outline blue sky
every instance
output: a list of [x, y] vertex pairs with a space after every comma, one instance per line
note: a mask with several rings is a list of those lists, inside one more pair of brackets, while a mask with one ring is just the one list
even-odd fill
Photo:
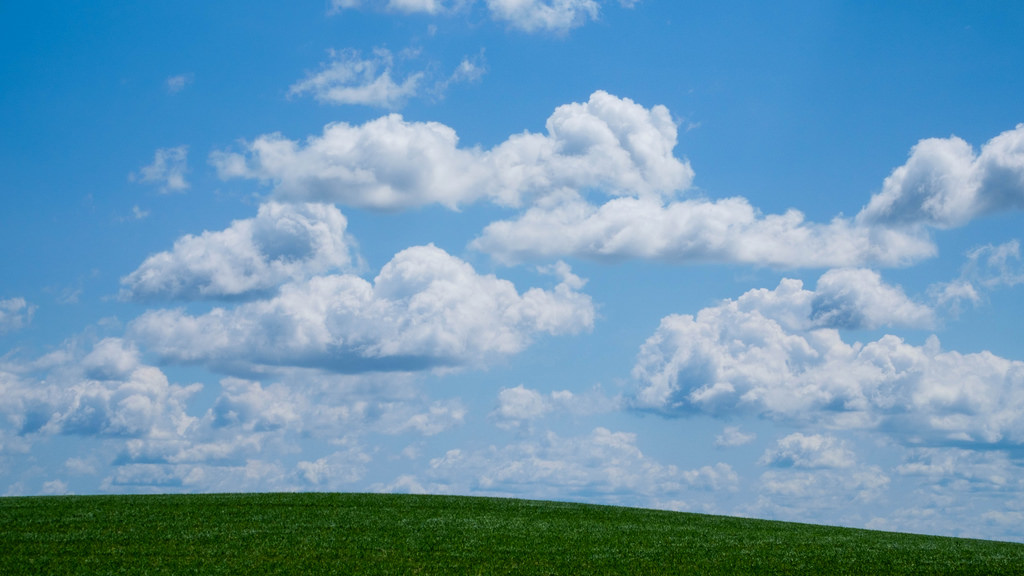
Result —
[[1019, 541], [1024, 512], [1024, 380], [1021, 231], [1024, 197], [1023, 8], [1010, 3], [676, 2], [645, 0], [330, 0], [299, 3], [232, 2], [3, 4], [0, 8], [0, 170], [0, 271], [0, 494], [329, 490], [452, 493], [571, 500]]

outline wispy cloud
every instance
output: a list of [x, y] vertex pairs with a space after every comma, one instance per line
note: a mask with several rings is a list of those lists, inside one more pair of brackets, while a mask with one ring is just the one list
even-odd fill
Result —
[[168, 77], [165, 82], [166, 89], [170, 93], [175, 94], [180, 92], [193, 82], [194, 78], [193, 74], [189, 73], [187, 74], [181, 74]]
[[966, 300], [976, 305], [982, 301], [987, 292], [1002, 287], [1011, 287], [1024, 283], [1024, 268], [1021, 264], [1020, 247], [1019, 241], [1015, 239], [999, 245], [990, 244], [973, 249], [967, 253], [967, 261], [963, 266], [959, 277], [951, 281], [933, 284], [928, 291], [938, 304], [950, 307], [955, 313], [959, 313], [961, 305]]
[[188, 168], [187, 162], [188, 146], [183, 145], [172, 148], [161, 148], [156, 151], [152, 163], [129, 175], [129, 180], [136, 182], [158, 184], [162, 193], [185, 191], [190, 186], [186, 179]]
[[[602, 5], [610, 3], [606, 0], [483, 0], [483, 4], [492, 19], [522, 32], [562, 34], [599, 18]], [[475, 0], [331, 0], [329, 13], [336, 13], [345, 9], [368, 8], [406, 14], [427, 14], [432, 15], [457, 13], [467, 10], [475, 4]], [[640, 0], [618, 0], [617, 4], [625, 8], [633, 8]]]
[[0, 300], [0, 335], [22, 329], [30, 323], [36, 309], [36, 306], [30, 304], [23, 298], [18, 297]]
[[377, 48], [370, 57], [364, 58], [358, 50], [330, 51], [331, 61], [323, 65], [319, 71], [308, 75], [306, 79], [291, 86], [288, 92], [290, 96], [310, 94], [320, 102], [339, 105], [362, 105], [386, 108], [398, 108], [408, 99], [416, 95], [425, 76], [425, 72], [414, 72], [397, 81], [393, 78], [394, 58], [391, 52], [382, 48]]

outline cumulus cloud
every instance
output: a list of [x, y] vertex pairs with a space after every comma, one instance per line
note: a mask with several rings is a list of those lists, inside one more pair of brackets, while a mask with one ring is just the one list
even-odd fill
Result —
[[875, 329], [888, 326], [902, 326], [923, 328], [932, 327], [935, 322], [934, 312], [928, 306], [914, 302], [907, 297], [901, 288], [885, 284], [877, 272], [863, 269], [840, 269], [828, 271], [819, 278], [811, 303], [810, 319], [815, 326], [851, 329]]
[[[880, 429], [907, 442], [967, 443], [986, 446], [1024, 443], [1024, 393], [1024, 364], [985, 352], [969, 354], [943, 350], [934, 335], [922, 346], [914, 346], [891, 334], [866, 344], [844, 342], [836, 328], [821, 325], [812, 312], [816, 294], [803, 289], [799, 281], [784, 279], [775, 290], [753, 290], [740, 297], [700, 311], [696, 316], [676, 315], [663, 318], [660, 327], [642, 346], [633, 373], [639, 384], [634, 406], [675, 416], [696, 411], [722, 415], [745, 411], [776, 419], [803, 422], [820, 422], [839, 428]], [[876, 308], [889, 311], [890, 320], [898, 323], [921, 318], [921, 314], [903, 314], [919, 309], [899, 299], [899, 293], [887, 291], [894, 300]], [[884, 315], [862, 312], [852, 317], [884, 319]], [[817, 318], [851, 318], [820, 313]]]
[[328, 456], [323, 457], [313, 461], [300, 461], [297, 466], [300, 478], [308, 484], [321, 489], [333, 489], [356, 482], [362, 478], [366, 471], [366, 466], [373, 458], [360, 446], [356, 443], [351, 441], [343, 441], [344, 447]]
[[186, 190], [190, 186], [185, 177], [188, 170], [187, 163], [188, 146], [183, 145], [172, 148], [162, 148], [157, 150], [154, 155], [154, 159], [152, 163], [129, 175], [129, 179], [134, 182], [152, 183], [160, 185], [160, 191], [166, 193]]
[[0, 300], [0, 335], [21, 329], [30, 323], [36, 308], [34, 305], [30, 305], [23, 297]]
[[727, 426], [720, 435], [716, 436], [715, 446], [720, 447], [735, 447], [748, 444], [756, 438], [756, 434], [747, 434], [742, 432], [739, 426]]
[[501, 390], [498, 396], [498, 408], [491, 414], [498, 422], [498, 426], [504, 428], [513, 428], [518, 426], [522, 423], [538, 419], [553, 409], [551, 399], [534, 390], [528, 389], [520, 385], [514, 388], [506, 388]]
[[787, 468], [791, 467], [815, 469], [822, 468], [849, 468], [855, 465], [855, 458], [851, 450], [846, 447], [842, 441], [832, 436], [816, 434], [808, 435], [800, 433], [793, 433], [779, 440], [776, 447], [766, 450], [760, 461], [764, 465]]
[[331, 62], [323, 65], [320, 71], [308, 75], [306, 79], [291, 86], [288, 95], [311, 94], [319, 102], [340, 105], [362, 105], [386, 108], [397, 108], [417, 93], [424, 76], [423, 72], [412, 73], [397, 83], [393, 78], [394, 58], [389, 50], [379, 48], [374, 50], [371, 57], [365, 58], [357, 50], [330, 51]]
[[245, 145], [244, 153], [217, 151], [210, 157], [221, 178], [254, 178], [273, 183], [275, 196], [292, 201], [320, 201], [385, 210], [394, 210], [436, 203], [452, 208], [486, 199], [503, 206], [516, 206], [529, 199], [563, 189], [601, 189], [612, 195], [667, 196], [688, 187], [694, 174], [687, 163], [672, 156], [678, 131], [667, 109], [661, 105], [648, 109], [632, 101], [598, 91], [586, 102], [559, 106], [547, 121], [547, 135], [523, 132], [488, 150], [460, 147], [454, 129], [435, 122], [408, 122], [395, 113], [356, 127], [342, 122], [326, 126], [322, 135], [299, 143], [276, 134], [264, 135]]
[[619, 408], [620, 399], [608, 397], [598, 388], [582, 393], [574, 393], [568, 390], [551, 391], [547, 395], [521, 385], [513, 388], [503, 388], [498, 395], [498, 407], [490, 414], [497, 427], [508, 430], [528, 430], [533, 423], [553, 412], [581, 415], [594, 414], [613, 411]]
[[583, 281], [566, 271], [553, 291], [533, 288], [519, 294], [511, 282], [479, 274], [465, 262], [432, 245], [405, 249], [384, 266], [372, 283], [353, 275], [326, 275], [283, 285], [275, 298], [245, 303], [230, 310], [218, 308], [196, 317], [179, 310], [150, 311], [131, 323], [130, 334], [166, 360], [187, 363], [201, 363], [225, 370], [246, 370], [256, 366], [305, 366], [345, 373], [372, 371], [407, 371], [481, 364], [489, 360], [521, 351], [537, 333], [566, 334], [592, 328], [595, 312], [590, 297], [576, 291]]
[[[601, 259], [648, 258], [687, 262], [716, 261], [739, 262], [784, 267], [889, 266], [906, 265], [935, 255], [936, 249], [929, 236], [929, 229], [959, 226], [982, 214], [1024, 207], [1024, 124], [993, 139], [976, 156], [968, 144], [956, 138], [924, 140], [914, 147], [909, 161], [886, 178], [882, 189], [854, 219], [837, 217], [828, 223], [806, 222], [802, 213], [793, 209], [781, 214], [762, 214], [744, 198], [728, 198], [719, 200], [628, 197], [615, 198], [600, 205], [586, 199], [577, 188], [544, 198], [515, 219], [492, 222], [472, 246], [509, 263], [535, 258], [576, 256]], [[970, 296], [963, 284], [951, 287], [947, 299]]]
[[158, 253], [147, 258], [140, 267], [122, 279], [121, 298], [138, 300], [159, 299], [209, 299], [240, 298], [264, 295], [286, 282], [301, 280], [315, 275], [349, 268], [352, 263], [351, 249], [353, 242], [346, 233], [347, 220], [335, 206], [320, 204], [283, 204], [269, 202], [261, 205], [255, 218], [236, 220], [225, 230], [185, 236], [176, 241], [172, 250]]
[[745, 199], [737, 197], [717, 200], [694, 199], [666, 202], [656, 197], [619, 197], [598, 206], [588, 201], [576, 192], [567, 191], [541, 200], [516, 219], [490, 223], [471, 246], [509, 263], [532, 259], [573, 256], [598, 259], [646, 258], [680, 262], [738, 262], [781, 267], [809, 267], [883, 265], [888, 266], [905, 265], [935, 254], [935, 249], [928, 237], [917, 232], [859, 226], [847, 219], [837, 218], [827, 224], [807, 222], [799, 211], [791, 210], [783, 214], [763, 215]]
[[120, 339], [108, 338], [98, 342], [86, 353], [75, 348], [58, 351], [35, 362], [0, 365], [0, 374], [5, 400], [2, 411], [20, 435], [45, 434], [60, 434], [124, 438], [147, 438], [154, 439], [175, 437], [195, 421], [185, 413], [185, 402], [200, 388], [196, 386], [183, 387], [171, 384], [159, 369], [141, 363], [138, 352], [130, 343]]
[[924, 139], [914, 146], [906, 163], [896, 169], [885, 180], [881, 191], [873, 197], [857, 217], [859, 222], [888, 225], [924, 225], [939, 228], [959, 227], [984, 214], [1024, 208], [1024, 124], [1019, 124], [1013, 129], [1000, 134], [982, 146], [980, 153], [976, 153], [972, 146], [959, 137]]

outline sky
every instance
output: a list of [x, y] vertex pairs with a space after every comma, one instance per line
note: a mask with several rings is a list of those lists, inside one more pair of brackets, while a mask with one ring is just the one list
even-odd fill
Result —
[[662, 0], [319, 0], [315, 2], [100, 2], [0, 3], [0, 495], [288, 491], [440, 493], [587, 502], [1024, 542], [1024, 270], [1020, 244], [1024, 231], [1024, 5], [1007, 2], [681, 2]]

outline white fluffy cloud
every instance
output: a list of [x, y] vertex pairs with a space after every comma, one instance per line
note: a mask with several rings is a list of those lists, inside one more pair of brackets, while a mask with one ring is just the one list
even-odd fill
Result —
[[599, 388], [583, 393], [574, 393], [568, 390], [560, 390], [544, 394], [520, 385], [513, 388], [503, 388], [498, 395], [498, 407], [490, 414], [497, 427], [508, 430], [520, 429], [528, 431], [533, 423], [554, 412], [578, 415], [588, 415], [618, 410], [620, 406], [620, 399], [606, 396]]
[[783, 214], [763, 215], [744, 198], [730, 198], [718, 200], [695, 199], [666, 202], [654, 197], [617, 197], [597, 207], [573, 191], [543, 199], [515, 220], [498, 221], [489, 225], [471, 246], [508, 263], [531, 259], [572, 256], [602, 259], [644, 258], [681, 262], [725, 261], [784, 267], [807, 267], [877, 265], [903, 265], [934, 255], [936, 249], [926, 235], [907, 231], [859, 226], [840, 217], [827, 224], [806, 222], [799, 211], [791, 210]]
[[305, 366], [350, 373], [369, 371], [413, 371], [436, 367], [481, 364], [495, 357], [518, 353], [539, 333], [564, 334], [592, 328], [595, 310], [589, 297], [577, 291], [584, 283], [565, 268], [558, 269], [562, 281], [551, 291], [534, 288], [519, 294], [511, 282], [477, 274], [470, 265], [431, 245], [411, 248], [397, 254], [371, 283], [352, 275], [328, 275], [283, 285], [275, 298], [242, 304], [231, 310], [219, 308], [200, 316], [191, 316], [180, 310], [149, 311], [130, 325], [131, 334], [169, 362], [202, 363], [232, 371], [254, 366]]
[[935, 321], [934, 312], [926, 306], [909, 300], [901, 288], [884, 283], [877, 272], [863, 269], [837, 269], [828, 271], [819, 278], [811, 302], [810, 320], [814, 326], [853, 329], [874, 329], [890, 326], [902, 326], [922, 328], [932, 327]]
[[36, 307], [30, 304], [23, 298], [12, 298], [0, 300], [0, 335], [20, 329], [29, 324], [34, 313]]
[[172, 148], [160, 148], [154, 154], [154, 159], [151, 164], [141, 168], [138, 172], [129, 175], [129, 180], [138, 182], [151, 183], [160, 185], [161, 192], [174, 192], [189, 189], [189, 184], [185, 178], [188, 169], [187, 162], [188, 146], [184, 145]]
[[409, 98], [415, 95], [424, 76], [423, 72], [411, 73], [398, 83], [393, 78], [394, 59], [390, 51], [376, 48], [371, 58], [365, 58], [356, 50], [331, 51], [331, 62], [322, 66], [320, 71], [308, 75], [306, 79], [291, 86], [288, 95], [301, 95], [309, 93], [319, 102], [342, 105], [354, 104], [396, 109]]
[[727, 426], [720, 435], [716, 436], [715, 446], [723, 448], [742, 446], [748, 444], [756, 439], [756, 435], [743, 433], [739, 426]]
[[136, 348], [121, 339], [109, 338], [97, 343], [86, 353], [73, 348], [57, 351], [33, 363], [7, 364], [0, 366], [0, 374], [5, 400], [2, 411], [19, 435], [44, 434], [68, 434], [105, 437], [158, 439], [176, 437], [195, 421], [185, 413], [185, 401], [198, 390], [198, 386], [183, 387], [171, 384], [159, 369], [141, 363]]
[[815, 469], [824, 468], [849, 468], [855, 465], [855, 457], [842, 441], [832, 436], [816, 434], [808, 435], [800, 433], [793, 433], [779, 440], [775, 447], [766, 451], [761, 460], [762, 464], [778, 467], [789, 467]]
[[253, 178], [273, 182], [276, 197], [294, 201], [324, 201], [385, 210], [393, 210], [435, 203], [453, 208], [484, 199], [509, 206], [562, 189], [601, 189], [610, 194], [649, 197], [669, 196], [688, 187], [694, 174], [687, 163], [672, 156], [678, 131], [667, 109], [660, 105], [647, 109], [632, 101], [598, 91], [586, 102], [559, 106], [547, 121], [547, 134], [522, 133], [489, 150], [459, 147], [455, 130], [438, 123], [407, 122], [395, 113], [356, 127], [342, 122], [326, 126], [322, 135], [300, 143], [275, 134], [265, 135], [246, 145], [245, 153], [216, 152], [210, 158], [222, 178]]
[[[854, 314], [829, 315], [827, 307], [814, 314], [817, 293], [803, 290], [799, 281], [783, 280], [775, 290], [753, 290], [740, 297], [700, 311], [696, 316], [675, 315], [664, 318], [658, 330], [643, 344], [633, 373], [640, 386], [635, 399], [637, 407], [675, 415], [695, 411], [717, 414], [747, 411], [772, 418], [806, 422], [819, 421], [837, 427], [879, 429], [909, 442], [962, 442], [987, 445], [1024, 443], [1024, 364], [987, 353], [964, 354], [943, 350], [933, 335], [924, 346], [914, 346], [890, 334], [867, 344], [844, 342], [835, 327], [821, 327], [821, 319], [836, 321], [871, 317], [876, 324], [887, 316], [895, 323], [924, 319], [924, 310], [905, 300], [900, 291], [874, 290], [874, 296], [889, 294], [881, 300], [850, 295], [848, 301], [874, 307], [875, 313], [862, 309]], [[844, 311], [846, 306], [827, 297], [823, 302]]]
[[934, 138], [922, 140], [912, 149], [909, 159], [886, 179], [881, 192], [874, 196], [858, 216], [858, 221], [874, 224], [895, 225], [911, 225], [920, 224], [941, 228], [958, 227], [983, 214], [1024, 208], [1024, 124], [1019, 124], [1014, 129], [1002, 133], [982, 146], [980, 153], [976, 153], [970, 144], [955, 136], [946, 139]]
[[[806, 222], [800, 211], [763, 215], [743, 197], [714, 200], [641, 197], [620, 197], [596, 205], [574, 189], [542, 199], [515, 219], [493, 222], [472, 245], [508, 263], [537, 258], [576, 256], [601, 259], [652, 258], [679, 262], [728, 261], [784, 267], [887, 266], [906, 265], [935, 255], [936, 249], [929, 236], [929, 228], [957, 227], [982, 214], [1024, 207], [1024, 124], [993, 139], [977, 155], [960, 138], [924, 140], [914, 147], [909, 161], [886, 178], [882, 189], [854, 219], [838, 217], [826, 224]], [[949, 298], [970, 296], [953, 285]]]
[[351, 248], [352, 242], [346, 235], [347, 220], [335, 206], [319, 204], [280, 204], [272, 202], [261, 205], [256, 217], [235, 221], [225, 230], [185, 236], [176, 241], [172, 250], [158, 253], [147, 258], [140, 267], [122, 279], [122, 299], [177, 299], [234, 298], [264, 295], [286, 282], [300, 280], [319, 274], [346, 269], [352, 262]]

